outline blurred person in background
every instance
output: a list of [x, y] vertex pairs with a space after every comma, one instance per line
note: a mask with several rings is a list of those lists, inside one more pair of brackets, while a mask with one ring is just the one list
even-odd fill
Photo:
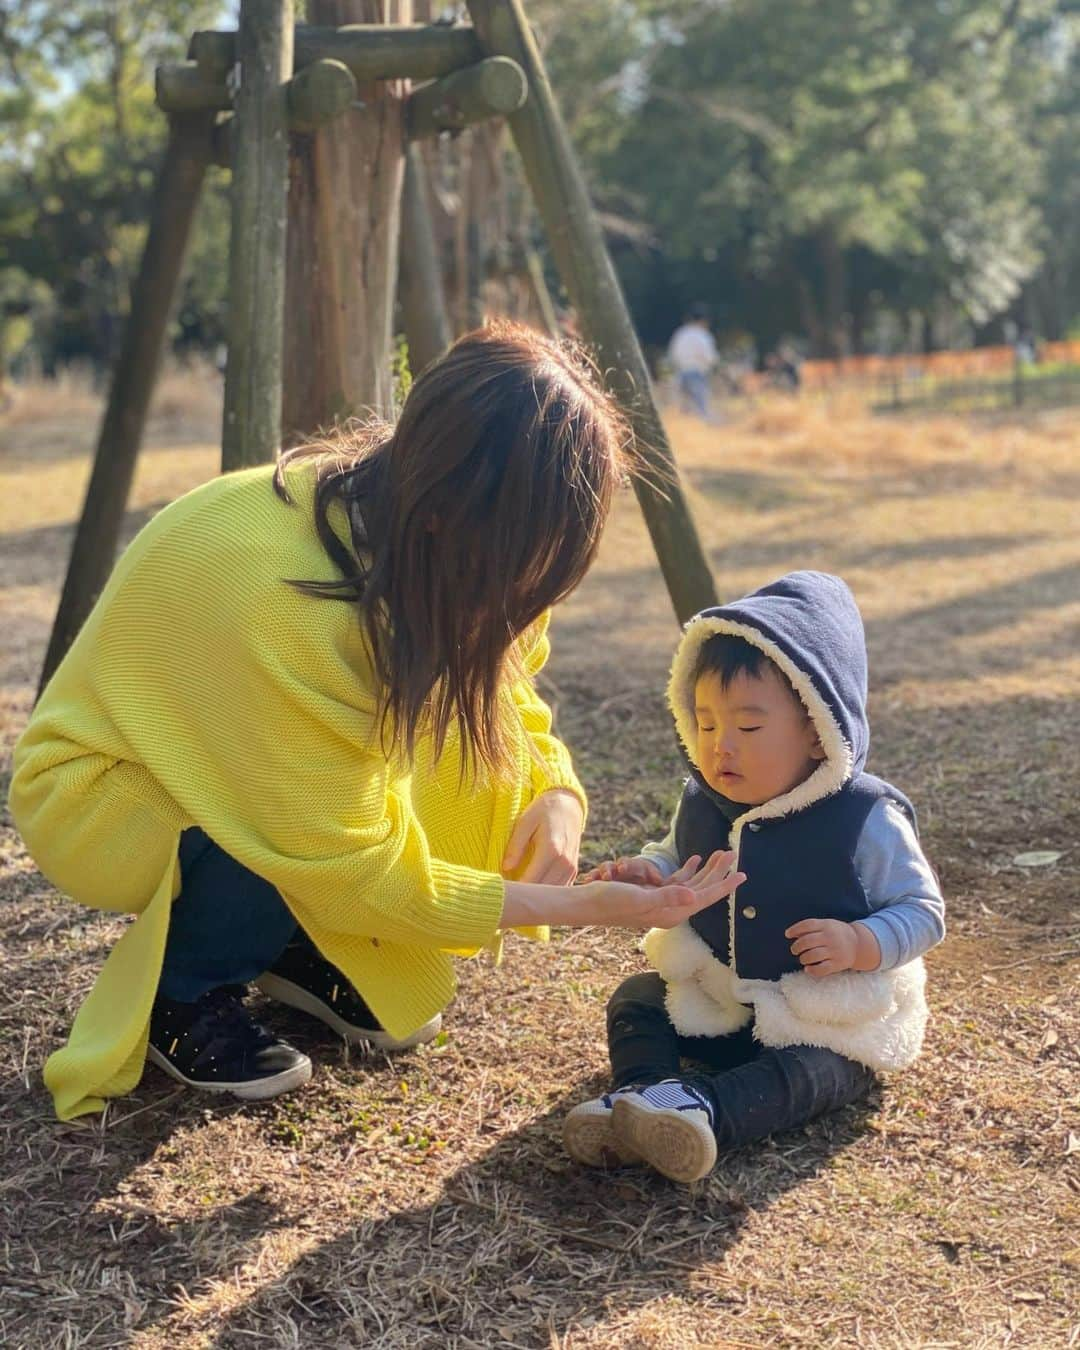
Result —
[[708, 324], [708, 310], [704, 305], [695, 304], [690, 309], [684, 322], [673, 334], [668, 347], [668, 360], [676, 376], [682, 410], [694, 413], [705, 420], [710, 420], [709, 389], [709, 376], [717, 362], [717, 348]]

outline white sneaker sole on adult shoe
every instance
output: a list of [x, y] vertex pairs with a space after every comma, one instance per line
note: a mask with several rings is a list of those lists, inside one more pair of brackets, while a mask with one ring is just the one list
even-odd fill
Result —
[[314, 1016], [335, 1031], [351, 1044], [369, 1045], [384, 1051], [397, 1051], [404, 1050], [432, 1041], [442, 1028], [441, 1014], [437, 1014], [408, 1037], [399, 1040], [383, 1030], [360, 1028], [346, 1021], [316, 995], [299, 985], [280, 976], [267, 972], [253, 982], [260, 990], [274, 1000]]
[[256, 1079], [233, 1082], [226, 1081], [210, 1082], [188, 1078], [161, 1052], [153, 1044], [147, 1046], [147, 1060], [161, 1069], [172, 1078], [195, 1090], [215, 1094], [231, 1094], [241, 1099], [251, 1101], [266, 1100], [291, 1091], [309, 1081], [312, 1075], [312, 1063], [306, 1056], [290, 1068], [274, 1075]]
[[678, 1110], [653, 1105], [637, 1096], [615, 1098], [612, 1111], [612, 1131], [622, 1148], [637, 1153], [646, 1163], [672, 1180], [689, 1183], [707, 1176], [713, 1169], [717, 1156], [716, 1141], [705, 1110]]
[[579, 1104], [570, 1111], [563, 1122], [562, 1137], [566, 1152], [575, 1160], [590, 1167], [609, 1168], [642, 1164], [643, 1160], [639, 1154], [625, 1147], [613, 1133], [611, 1120], [612, 1112], [599, 1098]]

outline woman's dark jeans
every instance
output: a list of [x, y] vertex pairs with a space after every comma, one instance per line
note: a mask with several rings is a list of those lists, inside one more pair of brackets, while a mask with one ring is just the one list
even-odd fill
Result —
[[249, 983], [271, 967], [297, 932], [298, 924], [274, 887], [226, 854], [199, 828], [183, 831], [179, 849], [182, 889], [172, 908], [159, 991], [169, 999], [190, 1003], [220, 985]]
[[[715, 1131], [720, 1148], [735, 1148], [777, 1132], [799, 1126], [821, 1114], [845, 1106], [863, 1096], [874, 1082], [873, 1071], [828, 1049], [809, 1046], [767, 1048], [753, 1039], [751, 1025], [723, 1037], [686, 1037], [676, 1031], [665, 1008], [665, 983], [657, 973], [642, 973], [625, 980], [608, 1003], [608, 1041], [615, 1088], [676, 1077], [702, 1091], [713, 1105]], [[683, 1060], [694, 1061], [695, 1068], [683, 1069]]]

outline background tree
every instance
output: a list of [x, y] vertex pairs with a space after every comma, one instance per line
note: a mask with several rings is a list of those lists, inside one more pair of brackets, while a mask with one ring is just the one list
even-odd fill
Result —
[[[748, 335], [762, 354], [790, 335], [816, 355], [1001, 340], [1006, 321], [1027, 322], [1045, 337], [1063, 336], [1080, 323], [1080, 9], [1078, 0], [850, 0], [726, 0], [722, 5], [685, 0], [526, 0], [558, 97], [597, 203], [644, 344], [660, 350], [690, 301], [709, 301], [722, 333]], [[71, 357], [107, 362], [115, 346], [166, 127], [151, 98], [153, 65], [182, 55], [191, 30], [229, 20], [232, 1], [26, 0], [0, 10], [0, 293], [24, 308], [4, 339], [8, 362], [31, 349], [46, 370]], [[536, 318], [514, 245], [544, 245], [514, 159], [495, 126], [425, 147], [451, 308], [458, 328], [496, 307]], [[223, 336], [227, 239], [226, 176], [208, 184], [175, 322], [174, 347], [213, 351]], [[417, 16], [443, 15], [442, 6], [415, 0]]]
[[165, 134], [164, 119], [153, 103], [152, 72], [159, 60], [183, 58], [190, 31], [211, 22], [222, 10], [217, 0], [167, 0], [150, 6], [138, 0], [34, 0], [0, 10], [0, 272], [14, 268], [49, 287], [51, 314], [42, 334], [40, 358], [47, 370], [72, 357], [87, 357], [100, 367], [111, 360], [145, 229], [149, 198]]

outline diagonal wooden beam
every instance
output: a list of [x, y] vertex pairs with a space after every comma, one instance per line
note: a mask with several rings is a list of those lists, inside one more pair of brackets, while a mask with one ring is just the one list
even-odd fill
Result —
[[98, 439], [94, 463], [41, 676], [39, 694], [81, 628], [111, 572], [169, 319], [206, 171], [211, 159], [212, 113], [170, 117], [168, 141], [156, 184], [145, 246], [132, 291], [130, 309]]
[[683, 491], [673, 453], [652, 395], [648, 371], [592, 204], [520, 0], [467, 0], [474, 26], [487, 56], [507, 56], [524, 69], [529, 85], [529, 99], [508, 120], [561, 277], [575, 307], [587, 338], [594, 345], [608, 384], [628, 414], [646, 467], [634, 486], [677, 617], [681, 623], [716, 600], [715, 585]]

